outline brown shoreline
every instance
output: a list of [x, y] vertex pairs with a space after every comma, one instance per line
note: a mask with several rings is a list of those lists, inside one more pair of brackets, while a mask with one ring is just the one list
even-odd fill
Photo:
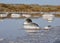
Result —
[[58, 6], [52, 5], [43, 5], [33, 4], [27, 5], [29, 4], [6, 4], [0, 3], [0, 12], [60, 12], [60, 6], [56, 5]]

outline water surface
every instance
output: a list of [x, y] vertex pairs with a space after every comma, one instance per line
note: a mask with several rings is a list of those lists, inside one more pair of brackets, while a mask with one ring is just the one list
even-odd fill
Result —
[[[4, 21], [0, 22], [0, 38], [16, 39], [17, 37], [21, 37], [23, 39], [23, 37], [27, 37], [25, 38], [26, 40], [28, 39], [31, 38], [30, 42], [32, 39], [31, 36], [30, 37], [28, 37], [29, 36], [28, 33], [24, 30], [24, 28], [23, 28], [23, 23], [24, 23], [25, 19], [4, 19]], [[37, 23], [41, 28], [44, 28], [45, 26], [47, 26], [47, 25], [52, 25], [52, 27], [54, 27], [55, 29], [52, 29], [51, 31], [47, 32], [42, 30], [40, 31], [42, 33], [43, 31], [44, 35], [43, 36], [41, 36], [41, 34], [40, 33], [37, 33], [38, 35], [37, 37], [40, 37], [40, 39], [39, 38], [35, 39], [38, 40], [39, 42], [40, 40], [44, 42], [41, 42], [41, 43], [46, 43], [49, 42], [52, 43], [53, 41], [50, 40], [53, 40], [55, 41], [54, 38], [59, 37], [59, 35], [57, 35], [58, 33], [60, 34], [58, 30], [60, 30], [60, 28], [57, 29], [57, 28], [55, 28], [56, 26], [60, 26], [60, 18], [55, 18], [51, 23], [49, 23], [47, 21], [41, 18], [38, 18], [38, 19], [32, 19], [34, 23]], [[26, 43], [28, 43], [29, 42], [29, 40]], [[31, 42], [31, 43], [35, 43], [35, 42]], [[35, 38], [37, 38], [35, 37]], [[42, 38], [42, 37], [44, 37]], [[51, 37], [51, 39], [50, 38]], [[49, 38], [47, 39], [47, 38]], [[36, 41], [36, 42], [38, 42]], [[57, 36], [56, 35], [57, 35]], [[41, 36], [41, 37], [40, 36]], [[56, 36], [56, 37], [55, 37]], [[53, 39], [52, 38], [53, 38]], [[46, 40], [45, 39], [46, 39]]]

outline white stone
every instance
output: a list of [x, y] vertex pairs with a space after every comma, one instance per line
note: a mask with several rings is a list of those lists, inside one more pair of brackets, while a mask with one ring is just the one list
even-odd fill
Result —
[[31, 15], [29, 14], [22, 14], [22, 16], [27, 17], [31, 17]]
[[19, 14], [11, 14], [11, 17], [16, 18], [21, 17], [21, 15]]
[[54, 20], [54, 15], [53, 14], [49, 14], [47, 13], [43, 15], [42, 16], [43, 19], [48, 20], [48, 22], [52, 22], [53, 18]]
[[0, 14], [0, 17], [6, 17], [8, 15], [6, 14]]

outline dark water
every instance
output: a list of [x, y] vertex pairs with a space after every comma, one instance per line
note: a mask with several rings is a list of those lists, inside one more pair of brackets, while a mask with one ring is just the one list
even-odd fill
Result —
[[[20, 42], [23, 43], [54, 43], [52, 42], [56, 43], [57, 43], [57, 39], [58, 41], [58, 43], [60, 42], [60, 18], [55, 18], [53, 22], [51, 23], [49, 23], [45, 20], [41, 18], [37, 18], [39, 19], [32, 19], [33, 21], [34, 22], [38, 24], [41, 28], [43, 28], [48, 25], [52, 25], [53, 28], [50, 30], [49, 31], [45, 30], [40, 30], [40, 32], [35, 34], [35, 33], [31, 35], [31, 34], [26, 32], [23, 27], [23, 24], [25, 19], [16, 19], [18, 20], [14, 19], [6, 19], [2, 22], [0, 22], [0, 38], [3, 38], [15, 40], [15, 41], [20, 43]], [[19, 40], [20, 41], [18, 41], [18, 40]], [[56, 39], [56, 42], [55, 41]]]

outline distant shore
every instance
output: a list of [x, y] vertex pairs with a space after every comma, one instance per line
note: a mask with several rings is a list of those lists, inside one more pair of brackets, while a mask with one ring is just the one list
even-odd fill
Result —
[[52, 5], [44, 5], [32, 4], [6, 4], [0, 3], [0, 12], [41, 12], [39, 11], [44, 12], [60, 12], [60, 6], [56, 5], [58, 6]]

